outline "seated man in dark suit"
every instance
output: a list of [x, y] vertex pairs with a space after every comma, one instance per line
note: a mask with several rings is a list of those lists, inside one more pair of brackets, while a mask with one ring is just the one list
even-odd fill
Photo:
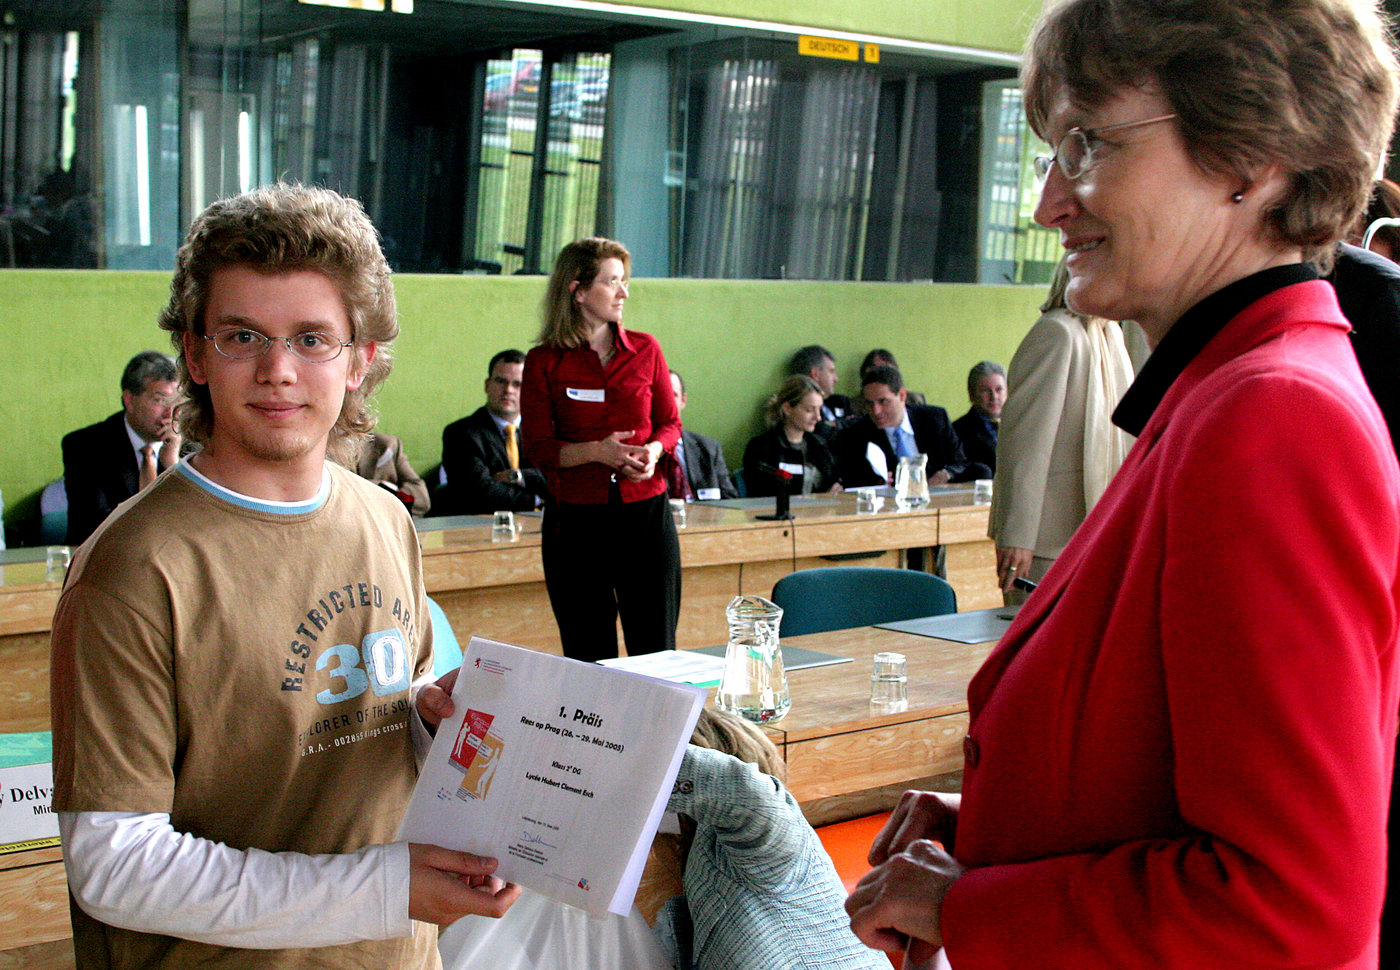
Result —
[[69, 433], [61, 443], [68, 508], [68, 545], [76, 546], [85, 541], [115, 507], [152, 482], [159, 472], [173, 465], [179, 458], [180, 438], [173, 425], [172, 414], [178, 390], [176, 365], [169, 356], [155, 351], [145, 351], [134, 356], [125, 366], [121, 380], [122, 410], [100, 422]]
[[928, 405], [909, 405], [902, 378], [897, 368], [877, 366], [866, 371], [862, 378], [862, 396], [866, 404], [867, 415], [842, 431], [837, 438], [835, 450], [842, 483], [847, 489], [892, 484], [899, 457], [916, 454], [927, 454], [927, 475], [930, 486], [971, 479], [966, 457], [944, 409]]
[[953, 422], [953, 428], [963, 446], [969, 465], [969, 474], [975, 472], [974, 478], [992, 478], [995, 471], [998, 427], [1007, 392], [1005, 369], [1000, 364], [990, 361], [982, 361], [975, 365], [968, 374], [967, 385], [971, 408], [966, 414]]
[[487, 403], [469, 416], [447, 426], [443, 432], [442, 469], [444, 483], [435, 506], [435, 515], [487, 514], [496, 511], [527, 511], [535, 509], [548, 496], [543, 473], [528, 465], [519, 446], [520, 398], [525, 353], [511, 348], [498, 353], [490, 360], [485, 388]]
[[[738, 492], [732, 481], [719, 444], [716, 440], [694, 432], [683, 426], [681, 438], [676, 447], [674, 457], [666, 457], [664, 471], [668, 479], [668, 490], [671, 498], [683, 498], [689, 501], [703, 501], [738, 497]], [[678, 411], [682, 413], [686, 405], [686, 397], [683, 380], [675, 370], [670, 370], [670, 377]]]
[[789, 363], [789, 374], [810, 377], [818, 386], [824, 398], [820, 420], [814, 433], [829, 445], [841, 429], [857, 420], [860, 416], [849, 398], [835, 393], [837, 378], [834, 355], [822, 345], [809, 345], [799, 349]]

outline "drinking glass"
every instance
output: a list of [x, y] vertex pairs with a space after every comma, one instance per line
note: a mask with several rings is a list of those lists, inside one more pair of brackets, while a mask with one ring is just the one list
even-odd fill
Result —
[[872, 707], [882, 711], [896, 711], [906, 709], [908, 700], [907, 685], [906, 658], [903, 654], [891, 652], [879, 652], [874, 655], [873, 662], [870, 698]]
[[513, 511], [506, 511], [497, 511], [493, 513], [492, 528], [492, 542], [510, 542], [516, 539], [516, 526]]

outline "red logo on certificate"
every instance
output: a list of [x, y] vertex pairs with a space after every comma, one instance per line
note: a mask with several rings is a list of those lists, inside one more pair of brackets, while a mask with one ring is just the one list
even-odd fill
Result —
[[464, 718], [450, 756], [450, 761], [465, 771], [470, 767], [480, 748], [495, 715], [469, 708]]

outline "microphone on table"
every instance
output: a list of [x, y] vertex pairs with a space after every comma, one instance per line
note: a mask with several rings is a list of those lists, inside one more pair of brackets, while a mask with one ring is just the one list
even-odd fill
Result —
[[755, 515], [755, 519], [768, 521], [788, 520], [792, 518], [789, 509], [788, 483], [793, 476], [786, 470], [762, 463], [758, 463], [757, 467], [760, 471], [773, 475], [777, 482], [774, 512]]

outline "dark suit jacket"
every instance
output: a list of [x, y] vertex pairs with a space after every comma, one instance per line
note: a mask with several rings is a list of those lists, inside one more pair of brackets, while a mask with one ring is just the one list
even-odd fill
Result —
[[966, 414], [953, 422], [953, 429], [962, 445], [969, 464], [969, 474], [976, 472], [973, 478], [993, 478], [996, 466], [997, 430], [995, 426], [989, 427], [987, 421], [974, 409], [970, 409]]
[[1379, 255], [1355, 246], [1341, 244], [1338, 250], [1331, 278], [1341, 310], [1353, 326], [1352, 344], [1364, 378], [1385, 419], [1396, 449], [1400, 452], [1400, 266]]
[[62, 439], [61, 446], [68, 503], [68, 526], [67, 541], [70, 546], [77, 546], [87, 539], [118, 504], [137, 493], [139, 482], [139, 468], [125, 428], [125, 411], [119, 411], [104, 420], [69, 433]]
[[[907, 412], [919, 451], [928, 456], [927, 471], [930, 476], [940, 469], [947, 469], [953, 481], [970, 481], [967, 458], [944, 409], [928, 405], [907, 405]], [[842, 483], [847, 489], [866, 486], [887, 484], [873, 469], [866, 457], [867, 444], [874, 443], [885, 453], [888, 467], [892, 473], [897, 462], [887, 434], [867, 416], [839, 433], [835, 449]]]
[[[1340, 244], [1330, 279], [1336, 291], [1340, 308], [1352, 325], [1351, 343], [1364, 378], [1388, 426], [1394, 447], [1400, 452], [1400, 266], [1372, 252], [1347, 244]], [[1389, 811], [1389, 845], [1388, 882], [1381, 924], [1381, 966], [1394, 965], [1395, 954], [1400, 954], [1400, 933], [1393, 929], [1400, 914], [1400, 773], [1394, 774]]]
[[851, 399], [843, 395], [833, 394], [823, 401], [822, 417], [813, 433], [830, 447], [842, 430], [859, 420], [860, 416]]
[[536, 498], [548, 495], [543, 474], [526, 462], [522, 443], [520, 463], [524, 476], [524, 485], [494, 481], [493, 475], [509, 468], [504, 438], [486, 407], [482, 406], [472, 414], [449, 425], [443, 430], [442, 468], [447, 481], [432, 509], [435, 515], [484, 514], [499, 510], [528, 511], [536, 508]]
[[719, 489], [719, 498], [738, 498], [737, 490], [732, 481], [719, 444], [716, 440], [690, 431], [683, 428], [681, 439], [685, 461], [686, 475], [692, 490], [698, 496], [701, 489]]

